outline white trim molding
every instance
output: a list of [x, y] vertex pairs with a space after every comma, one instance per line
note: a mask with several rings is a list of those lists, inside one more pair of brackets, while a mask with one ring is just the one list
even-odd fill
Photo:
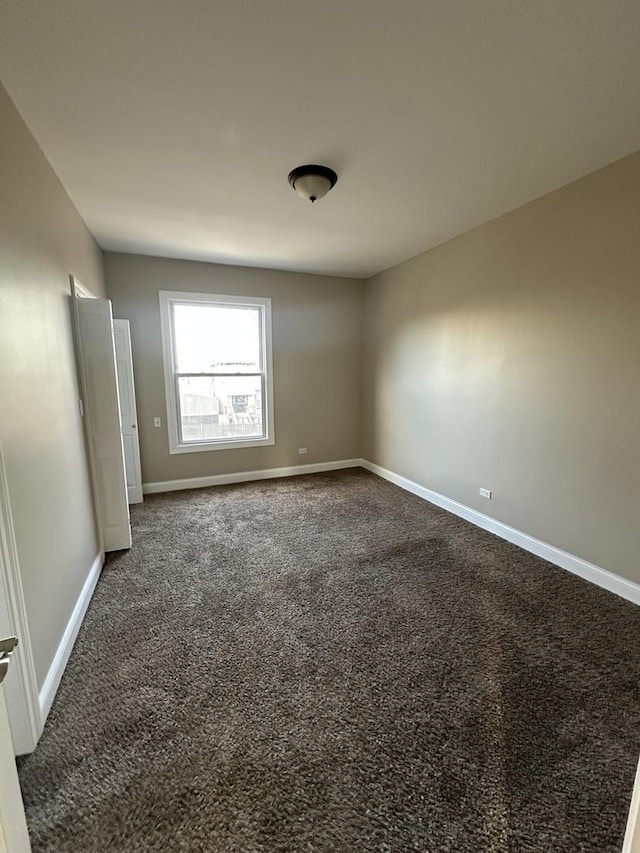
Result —
[[56, 652], [42, 687], [39, 693], [39, 702], [41, 718], [43, 727], [49, 713], [80, 628], [99, 578], [104, 562], [105, 555], [103, 551], [95, 557]]
[[149, 494], [206, 487], [262, 480], [323, 472], [356, 467], [361, 467], [364, 462], [360, 459], [347, 459], [327, 462], [258, 470], [200, 477], [147, 483], [143, 484], [143, 494]]
[[42, 725], [38, 697], [37, 682], [18, 558], [3, 451], [0, 444], [0, 597], [0, 607], [2, 631], [18, 637], [19, 643], [13, 656], [9, 675], [5, 682], [5, 692], [15, 755], [20, 755], [33, 751], [42, 732]]
[[360, 461], [363, 468], [435, 505], [440, 507], [506, 540], [543, 559], [623, 598], [635, 604], [640, 604], [640, 585], [525, 533], [419, 484], [369, 461], [364, 459]]

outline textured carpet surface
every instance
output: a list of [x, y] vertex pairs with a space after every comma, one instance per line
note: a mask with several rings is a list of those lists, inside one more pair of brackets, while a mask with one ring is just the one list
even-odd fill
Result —
[[219, 851], [223, 853], [408, 852], [619, 853], [640, 743], [640, 610], [358, 469], [350, 471], [147, 497], [132, 513], [134, 548], [108, 559], [37, 751], [19, 763], [34, 851]]

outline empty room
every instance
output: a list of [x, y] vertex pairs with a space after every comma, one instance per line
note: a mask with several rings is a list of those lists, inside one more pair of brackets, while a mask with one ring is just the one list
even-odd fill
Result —
[[172, 853], [640, 853], [640, 4], [622, 0], [2, 0], [0, 14], [0, 849], [13, 853]]

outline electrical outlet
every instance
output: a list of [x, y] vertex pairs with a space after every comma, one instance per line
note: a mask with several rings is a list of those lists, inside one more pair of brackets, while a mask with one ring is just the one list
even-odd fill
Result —
[[492, 495], [492, 494], [491, 490], [483, 488], [480, 488], [479, 492], [480, 496], [485, 497], [483, 498], [491, 499]]
[[301, 455], [307, 454], [307, 452], [308, 452], [306, 447], [302, 447], [298, 449], [298, 453]]
[[159, 417], [154, 417], [154, 428], [160, 428], [161, 426], [161, 418]]

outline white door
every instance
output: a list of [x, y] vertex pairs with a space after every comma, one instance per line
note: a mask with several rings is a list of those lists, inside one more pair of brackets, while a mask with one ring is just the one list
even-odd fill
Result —
[[31, 850], [23, 804], [19, 784], [14, 756], [4, 695], [4, 687], [0, 685], [0, 853], [27, 853]]
[[113, 323], [120, 408], [121, 428], [124, 450], [127, 491], [129, 504], [142, 502], [143, 498], [139, 443], [131, 342], [129, 320], [114, 319]]
[[77, 313], [78, 339], [88, 438], [95, 484], [96, 508], [103, 549], [109, 551], [130, 548], [131, 536], [123, 445], [121, 430], [111, 304], [109, 300], [92, 298], [76, 298], [74, 301]]
[[640, 762], [639, 762], [635, 780], [635, 784], [630, 807], [623, 849], [622, 853], [640, 853]]

